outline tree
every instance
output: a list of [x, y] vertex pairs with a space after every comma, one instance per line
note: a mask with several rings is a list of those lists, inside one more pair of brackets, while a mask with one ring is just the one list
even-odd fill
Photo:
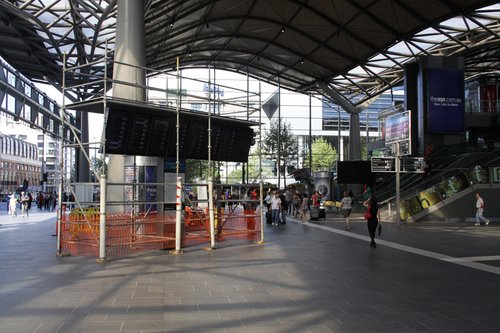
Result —
[[[324, 138], [320, 137], [315, 139], [311, 144], [312, 156], [312, 172], [327, 171], [332, 170], [334, 162], [337, 160], [337, 154], [336, 149], [332, 147], [330, 143]], [[308, 152], [305, 162], [306, 167], [309, 167], [309, 162], [310, 160]]]
[[[105, 159], [101, 157], [92, 157], [91, 160], [92, 166], [97, 174], [93, 175], [96, 179], [97, 182], [99, 177], [99, 176], [105, 174], [107, 174], [107, 170], [108, 166], [106, 163]], [[77, 178], [72, 178], [75, 179]]]
[[[210, 173], [210, 164], [208, 160], [186, 159], [185, 164], [186, 165], [185, 174], [186, 182], [194, 182], [197, 178], [204, 179], [208, 180]], [[215, 182], [219, 181], [220, 172], [219, 172], [222, 162], [218, 161], [211, 161], [212, 178]]]
[[[261, 177], [266, 178], [271, 176], [272, 172], [263, 166], [263, 169], [261, 173], [259, 171], [260, 165], [259, 160], [259, 156], [251, 155], [248, 161], [248, 178], [250, 183], [255, 181], [259, 181]], [[229, 173], [228, 177], [228, 183], [240, 183], [242, 180], [242, 168], [238, 168]]]
[[[260, 154], [265, 157], [276, 162], [278, 170], [286, 170], [286, 166], [293, 160], [297, 158], [298, 152], [298, 145], [296, 136], [293, 135], [290, 124], [285, 122], [280, 123], [277, 119], [270, 122], [270, 128], [264, 134]], [[284, 178], [284, 185], [286, 188], [286, 178]], [[278, 185], [280, 181], [278, 177]]]

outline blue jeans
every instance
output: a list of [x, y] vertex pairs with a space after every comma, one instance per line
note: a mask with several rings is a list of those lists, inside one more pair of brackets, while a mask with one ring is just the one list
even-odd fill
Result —
[[483, 215], [483, 210], [485, 209], [481, 208], [477, 208], [476, 215], [476, 223], [486, 222], [487, 220]]
[[272, 223], [275, 224], [279, 224], [280, 220], [280, 210], [278, 209], [272, 209]]

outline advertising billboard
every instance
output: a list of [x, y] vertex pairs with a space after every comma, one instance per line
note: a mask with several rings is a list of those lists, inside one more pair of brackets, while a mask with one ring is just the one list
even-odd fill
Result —
[[386, 118], [385, 125], [385, 140], [386, 144], [388, 144], [401, 141], [410, 140], [411, 136], [411, 111], [406, 111], [404, 112], [395, 114], [390, 116]]
[[451, 70], [430, 68], [427, 70], [428, 106], [428, 122], [427, 131], [431, 134], [458, 134], [464, 132], [464, 78], [463, 71], [459, 70]]

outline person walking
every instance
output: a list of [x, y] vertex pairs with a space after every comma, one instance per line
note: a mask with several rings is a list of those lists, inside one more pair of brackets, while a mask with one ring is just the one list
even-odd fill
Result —
[[342, 215], [345, 219], [346, 224], [345, 226], [345, 230], [350, 231], [350, 222], [349, 218], [352, 210], [352, 199], [348, 191], [344, 191], [344, 195], [341, 201], [341, 211]]
[[281, 203], [280, 194], [278, 191], [275, 191], [271, 199], [271, 204], [272, 220], [272, 224], [273, 226], [277, 226], [279, 224], [280, 220]]
[[375, 234], [377, 227], [379, 223], [380, 215], [377, 198], [373, 194], [369, 199], [365, 201], [363, 205], [366, 207], [365, 217], [367, 220], [367, 224], [369, 235], [371, 239], [370, 246], [376, 248], [375, 238]]
[[280, 211], [280, 223], [282, 224], [286, 224], [286, 215], [288, 211], [288, 202], [285, 195], [280, 191], [281, 210]]
[[15, 195], [16, 194], [12, 194], [9, 200], [9, 214], [12, 218], [17, 217], [17, 199]]
[[477, 194], [476, 192], [476, 209], [475, 226], [480, 226], [480, 223], [483, 222], [486, 226], [490, 224], [489, 223], [490, 221], [483, 216], [484, 206], [484, 201], [478, 192]]
[[270, 187], [267, 192], [266, 197], [264, 199], [264, 203], [266, 206], [268, 212], [272, 211], [271, 210], [271, 203], [273, 195], [273, 194]]
[[307, 222], [309, 222], [310, 218], [309, 201], [307, 194], [308, 193], [304, 193], [303, 196], [300, 209], [300, 214], [301, 221], [302, 223]]
[[296, 217], [295, 216], [299, 213], [302, 199], [300, 193], [297, 191], [296, 190], [292, 198], [292, 216]]
[[28, 211], [29, 196], [24, 192], [21, 192], [20, 200], [22, 217], [28, 217], [29, 214]]

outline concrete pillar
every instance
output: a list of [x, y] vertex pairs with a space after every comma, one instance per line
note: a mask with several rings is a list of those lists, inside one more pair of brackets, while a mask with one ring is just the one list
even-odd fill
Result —
[[[113, 80], [127, 83], [113, 85], [113, 97], [135, 101], [146, 102], [146, 78], [145, 39], [144, 16], [144, 2], [140, 0], [119, 0], [117, 4], [116, 39], [113, 69]], [[125, 168], [129, 167], [156, 166], [156, 183], [163, 183], [163, 159], [139, 156], [135, 158], [131, 156], [109, 155], [109, 162], [108, 183], [125, 183]], [[108, 200], [117, 201], [125, 201], [123, 186], [109, 186], [108, 191]], [[157, 200], [163, 201], [163, 189], [156, 188]], [[119, 206], [110, 206], [107, 211], [122, 211], [125, 207]], [[157, 207], [157, 211], [163, 211], [163, 206]]]
[[[113, 85], [113, 98], [119, 98], [130, 99], [137, 101], [145, 101], [146, 97], [146, 93], [144, 88], [146, 81], [146, 74], [143, 69], [146, 63], [145, 55], [144, 4], [142, 0], [119, 0], [117, 4], [116, 37], [113, 71], [113, 80], [125, 81], [131, 85], [119, 84]], [[143, 87], [135, 87], [132, 85], [140, 85]], [[132, 67], [130, 66], [138, 66], [143, 68]]]
[[349, 140], [349, 160], [361, 160], [361, 150], [360, 127], [360, 120], [359, 113], [350, 112], [350, 117]]
[[326, 95], [329, 97], [338, 105], [343, 109], [350, 114], [349, 149], [349, 156], [348, 160], [357, 160], [361, 159], [361, 150], [360, 127], [360, 122], [359, 113], [363, 110], [355, 107], [351, 102], [347, 100], [336, 91], [328, 86], [329, 85], [325, 83], [321, 82], [318, 84]]

